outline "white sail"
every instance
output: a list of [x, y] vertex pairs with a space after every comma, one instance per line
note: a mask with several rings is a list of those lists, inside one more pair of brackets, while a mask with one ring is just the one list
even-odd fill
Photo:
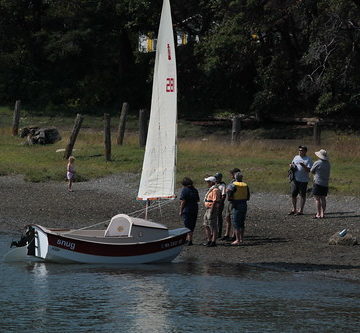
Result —
[[155, 63], [150, 118], [144, 160], [138, 196], [138, 200], [152, 200], [164, 198], [173, 198], [175, 187], [176, 145], [177, 101], [177, 84], [176, 67], [175, 50], [170, 5], [169, 0], [164, 0], [162, 10], [158, 35]]

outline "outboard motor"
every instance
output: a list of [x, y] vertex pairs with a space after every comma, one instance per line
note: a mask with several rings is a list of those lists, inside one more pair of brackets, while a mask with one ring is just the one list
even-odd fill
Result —
[[22, 247], [27, 245], [30, 244], [30, 245], [34, 243], [34, 239], [35, 233], [34, 228], [30, 227], [32, 226], [27, 226], [26, 229], [25, 233], [22, 235], [19, 241], [12, 241], [10, 248], [11, 247]]

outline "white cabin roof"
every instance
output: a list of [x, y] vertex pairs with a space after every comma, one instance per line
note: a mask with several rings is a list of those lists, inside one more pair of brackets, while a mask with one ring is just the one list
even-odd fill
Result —
[[152, 229], [153, 231], [157, 230], [158, 232], [163, 231], [169, 229], [167, 227], [161, 224], [153, 222], [138, 218], [131, 217], [125, 214], [120, 214], [113, 216], [105, 232], [104, 237], [113, 237], [122, 236], [131, 237], [133, 229], [144, 228], [148, 228], [148, 230]]

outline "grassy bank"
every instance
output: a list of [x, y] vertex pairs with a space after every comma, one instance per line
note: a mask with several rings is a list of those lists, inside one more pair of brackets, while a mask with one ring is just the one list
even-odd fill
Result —
[[[222, 172], [226, 182], [228, 178], [228, 170], [234, 167], [240, 167], [244, 173], [245, 179], [250, 185], [253, 191], [271, 191], [287, 193], [289, 186], [287, 179], [288, 164], [296, 153], [298, 144], [304, 144], [308, 145], [310, 156], [316, 161], [315, 151], [324, 148], [328, 150], [331, 159], [332, 169], [330, 188], [332, 193], [347, 195], [360, 195], [360, 154], [358, 149], [360, 142], [360, 137], [353, 135], [342, 135], [329, 131], [323, 133], [321, 147], [313, 145], [311, 136], [306, 136], [296, 139], [279, 140], [254, 138], [251, 131], [245, 131], [241, 143], [232, 146], [228, 142], [229, 135], [211, 135], [208, 130], [192, 126], [187, 123], [179, 122], [179, 136], [178, 173], [177, 178], [179, 183], [184, 176], [189, 176], [194, 179], [198, 188], [204, 186], [203, 177], [218, 172]], [[0, 149], [1, 153], [0, 166], [0, 175], [23, 174], [27, 180], [37, 182], [50, 180], [65, 181], [65, 172], [66, 162], [63, 158], [63, 153], [55, 151], [64, 148], [68, 140], [73, 123], [73, 118], [49, 118], [41, 117], [33, 118], [28, 116], [21, 118], [21, 126], [34, 124], [44, 126], [57, 126], [63, 139], [53, 145], [42, 146], [38, 145], [28, 146], [23, 145], [24, 139], [10, 136], [11, 111], [0, 109]], [[136, 133], [136, 119], [130, 119], [124, 145], [119, 147], [115, 143], [115, 123], [113, 132], [112, 161], [107, 163], [104, 158], [102, 127], [102, 117], [90, 117], [86, 116], [75, 147], [76, 166], [78, 173], [78, 180], [85, 180], [110, 174], [123, 172], [140, 173], [142, 165], [143, 149], [138, 148], [138, 139]], [[193, 137], [185, 138], [185, 133]]]

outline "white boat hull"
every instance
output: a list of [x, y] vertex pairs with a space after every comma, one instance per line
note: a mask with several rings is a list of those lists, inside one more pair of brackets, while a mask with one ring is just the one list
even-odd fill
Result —
[[98, 264], [138, 264], [153, 263], [170, 262], [178, 256], [181, 250], [181, 246], [164, 251], [160, 253], [154, 253], [142, 255], [128, 256], [105, 256], [86, 254], [68, 250], [60, 249], [57, 247], [50, 246], [47, 254], [43, 261], [49, 262], [64, 263], [75, 263]]
[[96, 242], [78, 239], [59, 233], [51, 231], [38, 225], [33, 225], [34, 231], [34, 246], [31, 251], [27, 248], [31, 245], [11, 249], [5, 257], [6, 261], [17, 261], [32, 260], [59, 263], [75, 263], [98, 264], [135, 264], [156, 263], [169, 262], [178, 256], [185, 242], [186, 236], [189, 231], [187, 228], [180, 228], [175, 230], [169, 231], [169, 237], [150, 242], [126, 243], [114, 243], [106, 242], [105, 238]]

